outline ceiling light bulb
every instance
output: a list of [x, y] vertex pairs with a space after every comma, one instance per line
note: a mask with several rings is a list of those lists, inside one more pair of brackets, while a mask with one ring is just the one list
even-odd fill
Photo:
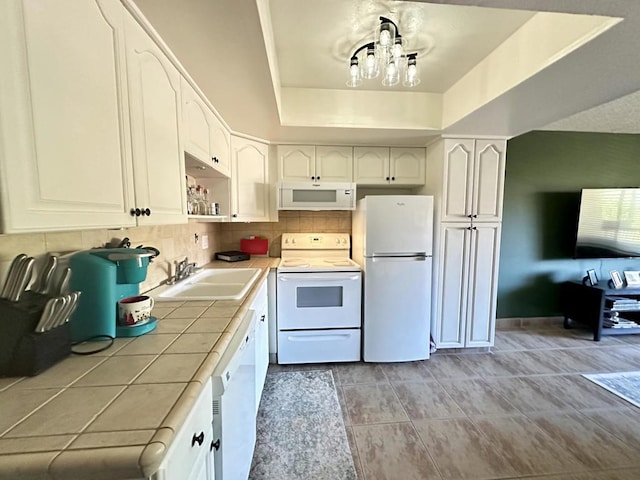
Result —
[[375, 47], [367, 48], [367, 55], [364, 62], [363, 69], [361, 73], [363, 78], [369, 79], [376, 78], [379, 74], [379, 69], [378, 60], [375, 54]]
[[403, 85], [411, 87], [416, 86], [420, 83], [419, 72], [417, 68], [416, 61], [416, 55], [412, 54], [408, 56], [407, 65], [405, 72], [403, 81]]
[[387, 29], [383, 29], [380, 33], [380, 44], [384, 47], [389, 46], [391, 38], [390, 33]]
[[362, 81], [358, 64], [358, 61], [356, 57], [352, 57], [350, 65], [349, 72], [350, 77], [346, 84], [347, 86], [352, 87], [356, 87], [361, 85]]
[[386, 67], [385, 71], [385, 75], [382, 82], [386, 86], [392, 86], [396, 85], [399, 81], [399, 70], [394, 60], [390, 60]]

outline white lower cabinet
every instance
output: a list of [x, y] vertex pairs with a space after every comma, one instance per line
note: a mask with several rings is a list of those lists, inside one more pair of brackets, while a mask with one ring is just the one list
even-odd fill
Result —
[[212, 462], [211, 450], [213, 437], [212, 416], [212, 392], [211, 379], [203, 387], [199, 396], [183, 424], [176, 434], [174, 440], [171, 444], [164, 460], [154, 478], [158, 480], [210, 480], [214, 478], [210, 474]]
[[269, 364], [269, 319], [267, 289], [267, 281], [264, 280], [250, 308], [256, 312], [255, 342], [256, 350], [255, 362], [256, 364], [255, 387], [255, 397], [256, 395], [255, 409], [257, 414]]
[[436, 261], [434, 288], [434, 311], [432, 328], [437, 348], [483, 347], [492, 346], [494, 342], [498, 267], [501, 223], [464, 224], [458, 223], [444, 223], [440, 225]]

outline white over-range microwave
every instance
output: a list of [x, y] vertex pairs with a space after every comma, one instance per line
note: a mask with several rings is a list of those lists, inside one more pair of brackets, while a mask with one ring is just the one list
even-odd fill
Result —
[[278, 186], [278, 210], [354, 210], [356, 203], [356, 187], [355, 183], [280, 183]]

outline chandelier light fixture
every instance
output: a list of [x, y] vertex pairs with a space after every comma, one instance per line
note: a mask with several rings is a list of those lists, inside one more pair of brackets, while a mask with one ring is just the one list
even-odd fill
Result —
[[382, 85], [387, 86], [396, 86], [402, 77], [403, 86], [412, 87], [420, 83], [419, 71], [417, 67], [417, 53], [404, 53], [403, 39], [397, 26], [390, 18], [379, 16], [380, 24], [376, 31], [375, 40], [356, 49], [350, 59], [348, 87], [357, 87], [361, 85], [364, 79], [373, 79], [382, 74]]

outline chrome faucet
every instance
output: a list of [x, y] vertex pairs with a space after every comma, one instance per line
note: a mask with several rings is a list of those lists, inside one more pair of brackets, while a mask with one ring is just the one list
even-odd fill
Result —
[[188, 257], [185, 257], [181, 262], [175, 262], [176, 267], [175, 269], [175, 273], [168, 283], [174, 283], [184, 279], [188, 277], [193, 274], [196, 270], [196, 262], [188, 262]]

